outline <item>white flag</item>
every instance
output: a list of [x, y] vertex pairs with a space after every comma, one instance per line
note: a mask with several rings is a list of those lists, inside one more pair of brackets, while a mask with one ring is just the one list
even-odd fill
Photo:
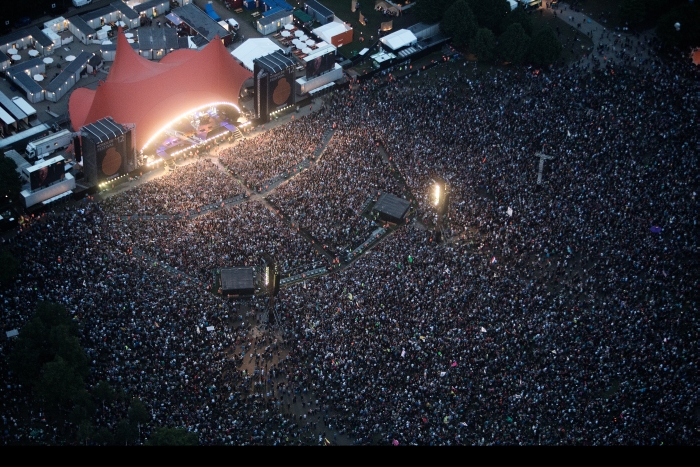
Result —
[[513, 211], [511, 207], [508, 207], [507, 212], [508, 216], [511, 216], [512, 218]]

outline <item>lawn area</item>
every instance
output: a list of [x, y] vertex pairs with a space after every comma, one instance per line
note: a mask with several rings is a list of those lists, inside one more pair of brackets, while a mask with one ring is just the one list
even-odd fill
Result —
[[[353, 42], [339, 48], [339, 52], [348, 58], [352, 57], [354, 51], [360, 51], [376, 38], [381, 23], [386, 21], [393, 20], [393, 31], [407, 27], [417, 22], [412, 13], [412, 9], [408, 9], [403, 15], [396, 17], [383, 16], [379, 11], [374, 10], [374, 0], [360, 0], [361, 7], [360, 9], [366, 20], [366, 26], [359, 24], [359, 12], [351, 12], [351, 0], [321, 0], [320, 3], [333, 11], [336, 17], [351, 25], [354, 29]], [[360, 37], [364, 37], [365, 41], [360, 43]]]

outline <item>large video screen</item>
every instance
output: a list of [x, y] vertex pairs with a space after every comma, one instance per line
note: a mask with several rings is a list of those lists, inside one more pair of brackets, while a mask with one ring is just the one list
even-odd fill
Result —
[[103, 179], [122, 173], [127, 152], [127, 148], [126, 135], [120, 135], [115, 138], [104, 142], [98, 143], [97, 148], [96, 160], [98, 171], [98, 178]]
[[40, 188], [44, 188], [57, 181], [65, 178], [65, 161], [62, 160], [55, 163], [37, 170], [30, 173], [30, 184], [32, 191]]
[[323, 55], [307, 62], [306, 67], [306, 78], [308, 79], [317, 76], [326, 72], [330, 70], [334, 67], [336, 55], [332, 52]]

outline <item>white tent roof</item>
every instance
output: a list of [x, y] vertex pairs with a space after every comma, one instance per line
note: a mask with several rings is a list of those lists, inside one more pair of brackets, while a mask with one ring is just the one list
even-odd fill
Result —
[[260, 38], [258, 39], [249, 39], [247, 40], [233, 51], [231, 53], [238, 61], [242, 62], [246, 68], [252, 71], [254, 68], [254, 60], [261, 57], [282, 49], [271, 40], [266, 38]]
[[31, 116], [37, 113], [35, 108], [27, 102], [24, 98], [20, 97], [13, 97], [12, 100], [27, 116]]
[[344, 23], [335, 21], [324, 25], [317, 28], [312, 31], [315, 34], [321, 39], [326, 42], [331, 43], [331, 38], [339, 34], [343, 33], [348, 29]]
[[406, 29], [401, 29], [380, 39], [383, 44], [393, 50], [399, 49], [405, 46], [413, 44], [417, 42], [417, 37], [410, 31]]

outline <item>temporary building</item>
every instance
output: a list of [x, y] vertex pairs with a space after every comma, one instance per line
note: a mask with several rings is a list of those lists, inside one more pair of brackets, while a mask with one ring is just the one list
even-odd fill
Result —
[[339, 21], [334, 21], [314, 29], [312, 32], [322, 40], [337, 47], [339, 47], [345, 44], [351, 43], [353, 39], [353, 31], [352, 27], [338, 20]]
[[392, 50], [397, 50], [407, 46], [417, 44], [417, 37], [410, 31], [406, 29], [401, 29], [380, 39], [383, 44]]
[[255, 39], [248, 39], [231, 53], [233, 57], [242, 63], [244, 67], [251, 71], [254, 69], [254, 60], [282, 49], [271, 40], [266, 38], [259, 38]]
[[[136, 125], [136, 149], [143, 149], [149, 141], [174, 119], [205, 106], [226, 104], [237, 106], [241, 85], [253, 75], [240, 65], [229, 53], [221, 41], [215, 38], [201, 50], [179, 49], [167, 55], [159, 62], [152, 62], [142, 57], [132, 48], [121, 30], [117, 35], [117, 49], [115, 59], [106, 79], [97, 89], [79, 88], [71, 94], [69, 102], [69, 114], [73, 128], [77, 129], [110, 115], [118, 123]], [[196, 78], [192, 73], [197, 70]]]

